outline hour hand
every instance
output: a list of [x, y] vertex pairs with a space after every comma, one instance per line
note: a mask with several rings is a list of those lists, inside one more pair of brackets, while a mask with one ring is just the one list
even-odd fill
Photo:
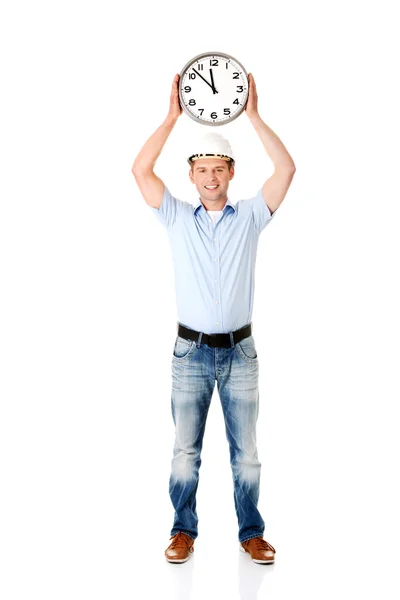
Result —
[[207, 84], [208, 85], [210, 86], [213, 91], [213, 93], [217, 93], [217, 92], [213, 86], [201, 75], [199, 71], [196, 71], [192, 66], [192, 69], [196, 74], [197, 75], [201, 77]]
[[213, 76], [213, 75], [211, 67], [209, 70], [210, 71], [210, 75], [211, 79], [213, 92], [215, 94], [219, 92], [216, 90]]

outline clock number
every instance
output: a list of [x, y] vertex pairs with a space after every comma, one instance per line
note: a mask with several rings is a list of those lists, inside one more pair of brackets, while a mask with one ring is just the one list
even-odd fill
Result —
[[185, 92], [187, 93], [191, 92], [191, 87], [189, 86], [185, 86], [184, 89]]
[[244, 87], [242, 86], [237, 86], [237, 92], [243, 92]]
[[210, 115], [211, 118], [213, 119], [217, 119], [218, 117], [217, 118], [217, 114], [216, 112], [212, 112]]
[[218, 60], [216, 59], [210, 59], [210, 66], [218, 66]]
[[233, 79], [239, 79], [239, 74], [238, 72], [234, 72], [233, 77]]
[[190, 72], [189, 75], [189, 79], [195, 79], [196, 77], [196, 73], [194, 72]]
[[198, 64], [198, 70], [200, 70], [198, 71], [203, 70], [204, 65], [202, 64]]
[[239, 102], [238, 98], [237, 97], [233, 102], [233, 104], [237, 104], [238, 106]]
[[226, 115], [230, 115], [230, 111], [231, 112], [229, 108], [224, 108], [224, 114]]
[[189, 103], [190, 106], [194, 106], [196, 103], [197, 102], [193, 99], [191, 99], [190, 98]]
[[197, 110], [201, 111], [201, 115], [199, 116], [202, 116], [204, 111], [204, 109], [199, 109]]

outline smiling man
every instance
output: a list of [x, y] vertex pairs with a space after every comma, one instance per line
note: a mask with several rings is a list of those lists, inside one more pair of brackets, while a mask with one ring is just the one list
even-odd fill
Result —
[[198, 153], [187, 158], [191, 167], [189, 174], [191, 182], [195, 184], [200, 197], [201, 202], [205, 206], [206, 210], [219, 211], [224, 208], [227, 198], [229, 183], [234, 176], [234, 162], [232, 150], [227, 140], [217, 133], [208, 133], [203, 135], [197, 143], [199, 148], [208, 152], [196, 152]]
[[259, 234], [272, 221], [290, 186], [295, 170], [294, 162], [282, 142], [258, 115], [256, 86], [253, 77], [249, 73], [249, 94], [245, 111], [275, 168], [273, 175], [266, 180], [256, 195], [233, 204], [228, 197], [229, 183], [234, 176], [235, 158], [229, 142], [219, 134], [209, 133], [196, 143], [187, 159], [190, 166], [189, 176], [199, 195], [197, 205], [177, 199], [153, 170], [166, 141], [182, 111], [178, 96], [179, 74], [173, 79], [168, 117], [145, 144], [135, 160], [132, 170], [142, 195], [168, 233], [173, 255], [178, 319], [177, 334], [172, 354], [172, 381], [171, 404], [175, 430], [175, 438], [169, 484], [170, 497], [175, 511], [169, 546], [164, 553], [169, 562], [184, 563], [193, 551], [198, 531], [196, 500], [203, 439], [207, 415], [216, 382], [223, 412], [230, 454], [240, 550], [248, 552], [254, 562], [262, 564], [274, 562], [275, 548], [263, 538], [265, 523], [258, 509], [261, 464], [258, 459], [256, 441], [256, 424], [259, 407], [258, 377], [259, 366], [251, 319], [253, 309], [255, 264]]

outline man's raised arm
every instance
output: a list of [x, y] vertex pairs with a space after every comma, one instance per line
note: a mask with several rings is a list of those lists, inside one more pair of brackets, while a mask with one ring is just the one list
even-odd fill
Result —
[[166, 119], [162, 124], [146, 142], [137, 156], [132, 167], [132, 171], [139, 189], [147, 204], [155, 208], [160, 208], [164, 192], [164, 183], [153, 171], [156, 162], [169, 136], [179, 117], [182, 113], [182, 109], [179, 102], [178, 89], [180, 75], [176, 74], [174, 78], [171, 91], [169, 112]]
[[249, 75], [249, 94], [247, 103], [245, 109], [247, 114], [275, 168], [275, 173], [263, 184], [262, 193], [265, 201], [272, 214], [280, 205], [287, 192], [293, 178], [296, 168], [293, 160], [289, 153], [280, 139], [268, 126], [261, 118], [258, 112], [258, 97], [254, 79], [251, 73]]

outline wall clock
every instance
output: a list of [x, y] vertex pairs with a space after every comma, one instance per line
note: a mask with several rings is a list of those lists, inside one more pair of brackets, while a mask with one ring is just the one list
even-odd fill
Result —
[[181, 71], [179, 83], [179, 98], [182, 109], [192, 119], [202, 124], [214, 126], [224, 125], [236, 119], [243, 112], [248, 96], [248, 79], [246, 71], [239, 61], [227, 54], [219, 52], [208, 52], [199, 55], [189, 61]]

